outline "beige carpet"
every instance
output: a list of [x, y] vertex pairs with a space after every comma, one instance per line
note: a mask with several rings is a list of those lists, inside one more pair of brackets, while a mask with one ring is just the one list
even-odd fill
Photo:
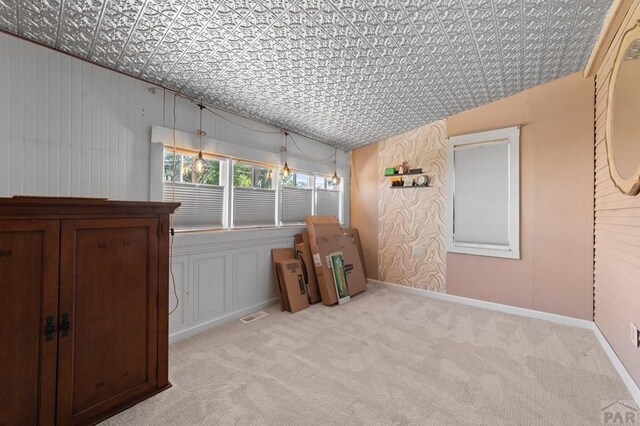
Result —
[[600, 425], [601, 408], [607, 401], [632, 399], [591, 331], [406, 294], [383, 287], [371, 287], [367, 293], [354, 297], [350, 304], [332, 307], [317, 305], [294, 315], [280, 312], [276, 306], [267, 309], [270, 315], [248, 325], [237, 321], [173, 345], [170, 354], [170, 376], [172, 388], [108, 420], [105, 425], [218, 425], [234, 424], [261, 425], [389, 425]]

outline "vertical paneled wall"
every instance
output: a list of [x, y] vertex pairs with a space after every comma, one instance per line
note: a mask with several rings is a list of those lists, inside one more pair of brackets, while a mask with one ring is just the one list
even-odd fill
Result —
[[635, 348], [630, 341], [630, 322], [640, 325], [640, 196], [627, 196], [620, 193], [615, 187], [609, 175], [606, 149], [605, 132], [610, 78], [617, 49], [625, 31], [633, 26], [640, 17], [640, 2], [636, 0], [627, 15], [621, 27], [611, 29], [617, 34], [596, 74], [595, 131], [595, 217], [595, 322], [602, 332], [636, 382], [640, 385], [640, 349]]
[[[18, 195], [105, 197], [112, 199], [149, 200], [151, 185], [159, 186], [161, 182], [150, 182], [151, 167], [162, 169], [160, 157], [150, 164], [152, 126], [173, 127], [174, 96], [161, 90], [149, 91], [151, 85], [0, 32], [0, 197]], [[292, 247], [294, 234], [302, 228], [282, 228], [278, 229], [178, 234], [174, 240], [173, 273], [180, 305], [170, 318], [170, 332], [174, 340], [192, 334], [217, 323], [259, 309], [274, 300], [276, 290], [271, 272], [270, 249], [274, 247]], [[228, 113], [219, 111], [217, 115], [204, 112], [203, 128], [210, 138], [256, 153], [264, 153], [264, 161], [280, 162], [283, 138], [278, 128]], [[296, 145], [289, 144], [290, 165], [297, 158], [324, 159], [333, 156], [334, 148], [295, 134]], [[188, 100], [178, 98], [175, 103], [176, 129], [192, 135], [199, 126], [199, 109]], [[344, 177], [348, 192], [348, 159], [346, 153], [338, 150], [338, 167]], [[315, 165], [333, 171], [333, 158]], [[345, 209], [345, 223], [349, 223], [348, 203]], [[176, 300], [171, 289], [170, 309]]]
[[0, 196], [9, 196], [17, 194], [35, 195], [107, 197], [117, 199], [148, 200], [148, 143], [151, 124], [162, 120], [163, 103], [147, 90], [145, 85], [135, 80], [5, 34], [0, 34], [0, 49], [2, 56], [0, 63]]
[[[6, 34], [0, 33], [0, 153], [0, 196], [26, 195], [78, 196], [107, 197], [112, 199], [149, 200], [149, 178], [151, 129], [153, 125], [173, 126], [174, 96], [159, 89], [154, 95], [148, 90], [152, 85]], [[205, 111], [202, 125], [210, 138], [262, 151], [280, 156], [283, 137], [278, 128], [218, 110], [218, 116]], [[334, 153], [333, 148], [299, 135], [294, 135], [297, 146], [289, 142], [289, 155], [293, 158], [326, 159]], [[199, 127], [198, 108], [188, 100], [177, 98], [175, 113], [177, 130], [192, 133]], [[348, 165], [347, 153], [338, 150], [338, 167], [346, 170]], [[331, 159], [321, 164], [332, 169]]]

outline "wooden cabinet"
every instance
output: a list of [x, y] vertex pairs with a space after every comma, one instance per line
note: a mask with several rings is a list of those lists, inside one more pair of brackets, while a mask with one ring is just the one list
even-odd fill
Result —
[[4, 384], [0, 388], [0, 425], [58, 425], [94, 423], [169, 387], [168, 376], [168, 309], [169, 215], [178, 205], [166, 203], [113, 202], [100, 200], [33, 198], [0, 199], [0, 375]]

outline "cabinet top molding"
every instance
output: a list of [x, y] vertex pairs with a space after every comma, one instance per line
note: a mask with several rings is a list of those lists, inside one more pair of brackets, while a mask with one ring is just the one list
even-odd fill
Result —
[[71, 218], [80, 216], [85, 217], [97, 217], [107, 214], [111, 216], [116, 215], [129, 216], [144, 216], [173, 213], [180, 205], [180, 203], [148, 202], [144, 201], [120, 201], [97, 198], [80, 198], [16, 196], [11, 198], [0, 198], [0, 219], [22, 217], [44, 217]]

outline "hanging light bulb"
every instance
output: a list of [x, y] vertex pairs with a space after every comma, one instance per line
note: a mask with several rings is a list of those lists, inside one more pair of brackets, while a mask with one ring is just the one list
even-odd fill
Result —
[[286, 131], [284, 131], [285, 141], [285, 146], [281, 148], [284, 153], [285, 160], [284, 165], [281, 169], [280, 172], [281, 177], [286, 178], [287, 178], [291, 175], [291, 171], [288, 165], [287, 160], [287, 145], [288, 141], [287, 140], [289, 133]]
[[205, 161], [202, 154], [202, 140], [203, 136], [206, 136], [206, 132], [202, 128], [202, 117], [204, 106], [203, 104], [197, 104], [200, 109], [200, 128], [196, 132], [199, 138], [199, 142], [200, 148], [198, 155], [194, 161], [193, 166], [193, 170], [194, 174], [201, 175], [204, 173], [206, 166]]
[[281, 176], [285, 178], [287, 178], [291, 175], [291, 171], [286, 161], [285, 163], [281, 170]]
[[340, 181], [340, 177], [337, 174], [337, 147], [334, 147], [335, 151], [334, 152], [334, 174], [332, 177], [331, 181], [335, 187], [336, 186], [339, 185]]
[[205, 170], [205, 162], [202, 153], [202, 151], [200, 151], [193, 164], [193, 170], [195, 174], [201, 175]]

